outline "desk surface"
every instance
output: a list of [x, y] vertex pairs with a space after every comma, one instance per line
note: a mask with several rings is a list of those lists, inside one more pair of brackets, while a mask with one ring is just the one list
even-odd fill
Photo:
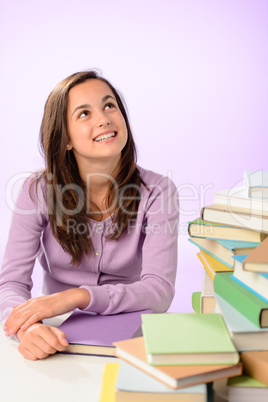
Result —
[[1, 394], [5, 400], [12, 402], [49, 402], [72, 402], [76, 401], [83, 402], [98, 402], [99, 400], [103, 369], [106, 362], [115, 362], [119, 360], [113, 358], [108, 358], [89, 356], [58, 354], [53, 355], [46, 359], [35, 361], [31, 361], [24, 359], [17, 349], [18, 343], [14, 340], [6, 338], [0, 322], [0, 384]]

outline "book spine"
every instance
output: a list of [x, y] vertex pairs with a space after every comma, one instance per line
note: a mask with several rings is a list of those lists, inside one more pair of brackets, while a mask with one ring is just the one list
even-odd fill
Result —
[[219, 273], [215, 275], [214, 282], [214, 292], [220, 296], [230, 304], [243, 315], [259, 328], [261, 327], [261, 313], [263, 308], [260, 304], [261, 300], [255, 295], [249, 291], [237, 282], [231, 278], [232, 273]]

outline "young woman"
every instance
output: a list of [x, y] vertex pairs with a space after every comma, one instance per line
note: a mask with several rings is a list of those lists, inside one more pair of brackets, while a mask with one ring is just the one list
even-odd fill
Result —
[[[46, 103], [41, 128], [41, 141], [46, 163], [44, 171], [27, 178], [19, 194], [12, 221], [4, 259], [0, 275], [0, 312], [6, 336], [16, 335], [20, 342], [19, 349], [23, 356], [32, 360], [44, 358], [65, 348], [68, 343], [65, 334], [57, 328], [43, 324], [41, 320], [78, 309], [104, 314], [112, 314], [149, 309], [159, 312], [165, 312], [173, 299], [177, 260], [178, 197], [175, 185], [170, 179], [136, 165], [136, 150], [126, 111], [120, 95], [110, 83], [93, 71], [75, 73], [64, 80], [51, 92]], [[31, 298], [31, 274], [37, 256], [43, 269], [43, 297]]]

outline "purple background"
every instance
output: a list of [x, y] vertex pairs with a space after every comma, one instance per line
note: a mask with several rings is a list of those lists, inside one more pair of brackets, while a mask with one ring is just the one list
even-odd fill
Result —
[[[139, 163], [146, 168], [170, 175], [177, 186], [181, 197], [181, 214], [177, 292], [170, 311], [191, 311], [191, 293], [201, 289], [202, 267], [196, 255], [197, 249], [187, 241], [187, 221], [198, 217], [202, 205], [213, 203], [213, 192], [241, 183], [244, 170], [267, 169], [268, 93], [268, 2], [264, 0], [202, 0], [141, 0], [130, 1], [120, 0], [44, 0], [1, 0], [0, 5], [0, 129], [1, 135], [0, 158], [1, 175], [0, 188], [1, 227], [0, 240], [0, 256], [2, 261], [11, 215], [5, 199], [6, 186], [14, 175], [42, 167], [43, 162], [38, 150], [38, 136], [44, 103], [51, 89], [67, 75], [82, 69], [97, 68], [122, 92], [128, 105], [131, 121], [139, 152]], [[41, 273], [37, 264], [35, 275], [35, 293], [40, 289]]]

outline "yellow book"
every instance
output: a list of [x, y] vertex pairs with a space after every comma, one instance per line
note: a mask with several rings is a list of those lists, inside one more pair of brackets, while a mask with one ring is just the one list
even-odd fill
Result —
[[214, 280], [215, 274], [218, 272], [229, 272], [234, 270], [218, 260], [203, 250], [200, 250], [198, 254], [197, 255], [204, 267], [207, 272], [208, 273], [212, 280]]
[[115, 393], [115, 389], [118, 372], [120, 364], [121, 363], [106, 363], [104, 367], [101, 390], [100, 398], [99, 402], [116, 402]]

